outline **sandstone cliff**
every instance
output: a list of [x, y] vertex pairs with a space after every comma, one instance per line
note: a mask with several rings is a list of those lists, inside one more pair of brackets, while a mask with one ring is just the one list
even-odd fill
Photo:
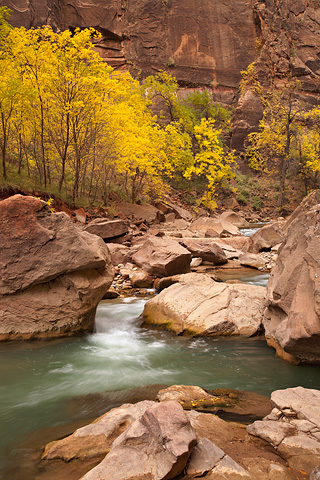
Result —
[[[212, 88], [217, 101], [237, 105], [240, 74], [252, 61], [257, 61], [262, 81], [268, 82], [271, 77], [280, 78], [291, 70], [300, 80], [301, 95], [313, 96], [319, 92], [320, 59], [319, 0], [267, 0], [256, 2], [252, 0], [225, 1], [193, 0], [137, 0], [133, 2], [126, 0], [69, 0], [10, 0], [0, 0], [0, 6], [7, 5], [12, 9], [11, 23], [16, 26], [22, 25], [28, 28], [50, 23], [55, 29], [94, 27], [104, 35], [96, 48], [111, 66], [119, 68], [129, 68], [134, 75], [144, 77], [161, 69], [169, 69], [183, 87], [206, 86]], [[232, 144], [236, 148], [240, 148], [247, 133], [255, 129], [261, 115], [261, 111], [255, 99], [242, 99], [236, 113], [236, 127]]]

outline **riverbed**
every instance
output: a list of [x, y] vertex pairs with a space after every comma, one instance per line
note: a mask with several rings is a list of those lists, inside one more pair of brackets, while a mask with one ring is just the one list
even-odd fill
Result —
[[[0, 448], [0, 479], [6, 479], [4, 470], [19, 457], [28, 454], [25, 440], [39, 430], [94, 418], [109, 409], [137, 397], [152, 396], [153, 385], [187, 384], [198, 385], [208, 389], [227, 388], [246, 390], [268, 395], [274, 390], [300, 385], [310, 388], [320, 388], [320, 371], [318, 367], [292, 366], [275, 357], [274, 350], [268, 347], [262, 338], [197, 338], [179, 337], [164, 331], [142, 327], [140, 317], [146, 298], [126, 298], [101, 302], [96, 313], [96, 332], [81, 338], [63, 339], [47, 342], [30, 342], [2, 344], [0, 348], [0, 423], [1, 427]], [[267, 278], [266, 274], [253, 273], [241, 279], [247, 283], [266, 284]], [[45, 441], [54, 440], [49, 437]]]

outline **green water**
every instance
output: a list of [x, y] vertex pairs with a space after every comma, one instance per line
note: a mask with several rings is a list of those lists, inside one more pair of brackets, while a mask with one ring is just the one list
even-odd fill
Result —
[[[91, 418], [108, 408], [123, 403], [125, 392], [133, 388], [140, 387], [140, 396], [152, 385], [192, 384], [211, 389], [220, 387], [247, 390], [269, 395], [273, 390], [301, 385], [310, 388], [320, 388], [320, 369], [316, 367], [299, 367], [290, 365], [276, 358], [272, 349], [268, 348], [263, 340], [258, 338], [227, 338], [221, 339], [177, 337], [169, 333], [143, 329], [137, 319], [143, 308], [144, 300], [132, 298], [123, 300], [104, 301], [99, 306], [96, 319], [97, 332], [82, 338], [59, 340], [48, 342], [30, 342], [1, 344], [0, 349], [0, 479], [7, 480], [2, 472], [12, 456], [23, 454], [21, 445], [26, 437], [36, 430], [72, 422], [80, 419]], [[104, 398], [103, 405], [96, 402]], [[45, 438], [49, 442], [55, 438]]]

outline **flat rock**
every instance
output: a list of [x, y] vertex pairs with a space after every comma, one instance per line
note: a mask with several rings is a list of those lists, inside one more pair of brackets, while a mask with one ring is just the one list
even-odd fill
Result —
[[159, 223], [158, 216], [160, 211], [155, 207], [151, 205], [145, 204], [140, 205], [123, 202], [121, 203], [117, 203], [114, 207], [116, 211], [124, 215], [129, 219], [135, 223], [139, 224], [143, 223], [146, 225], [150, 225], [155, 223]]
[[212, 237], [221, 237], [238, 236], [242, 234], [239, 229], [231, 223], [225, 220], [222, 220], [218, 218], [204, 217], [199, 217], [197, 220], [193, 221], [189, 227], [191, 231], [201, 232], [205, 235]]
[[108, 412], [90, 424], [78, 429], [71, 435], [59, 441], [48, 444], [42, 456], [43, 460], [61, 459], [68, 462], [73, 459], [82, 459], [106, 455], [109, 451], [114, 440], [123, 432], [149, 408], [156, 403], [147, 400], [133, 404], [125, 404]]
[[215, 336], [224, 335], [255, 335], [259, 330], [264, 309], [265, 293], [265, 288], [261, 287], [242, 284], [230, 285], [216, 282], [207, 275], [193, 273], [181, 275], [178, 282], [165, 289], [158, 295], [146, 303], [143, 314], [144, 321], [151, 324], [162, 325], [179, 334], [186, 333]]

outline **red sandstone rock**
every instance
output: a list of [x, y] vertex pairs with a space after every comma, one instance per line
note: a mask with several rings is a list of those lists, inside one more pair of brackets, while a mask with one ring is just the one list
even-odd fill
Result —
[[156, 480], [171, 480], [178, 476], [185, 468], [189, 457], [196, 442], [196, 434], [180, 404], [174, 401], [168, 401], [154, 405], [150, 408], [123, 433], [114, 441], [110, 451], [103, 461], [84, 476], [81, 480], [129, 480], [134, 479], [141, 480], [145, 479]]
[[88, 233], [96, 235], [106, 240], [110, 240], [116, 237], [122, 236], [128, 233], [128, 226], [126, 222], [122, 220], [114, 220], [110, 221], [106, 219], [101, 218], [97, 218], [89, 223], [85, 228]]
[[287, 236], [279, 251], [278, 258], [270, 276], [267, 289], [267, 307], [264, 318], [264, 326], [268, 343], [276, 349], [279, 355], [291, 361], [320, 364], [320, 257], [319, 243], [320, 239], [319, 221], [320, 203], [309, 209], [311, 202], [305, 201], [306, 210], [301, 209], [288, 228]]
[[1, 319], [0, 340], [72, 335], [78, 332], [88, 331], [93, 328], [96, 307], [111, 284], [113, 276], [108, 249], [102, 240], [78, 229], [65, 213], [51, 213], [47, 204], [35, 198], [16, 195], [0, 202], [0, 267], [1, 271], [0, 288], [0, 313]]
[[191, 253], [176, 241], [168, 238], [148, 237], [140, 244], [139, 250], [134, 254], [132, 258], [135, 263], [150, 274], [158, 276], [168, 276], [182, 273], [186, 273], [190, 271]]

